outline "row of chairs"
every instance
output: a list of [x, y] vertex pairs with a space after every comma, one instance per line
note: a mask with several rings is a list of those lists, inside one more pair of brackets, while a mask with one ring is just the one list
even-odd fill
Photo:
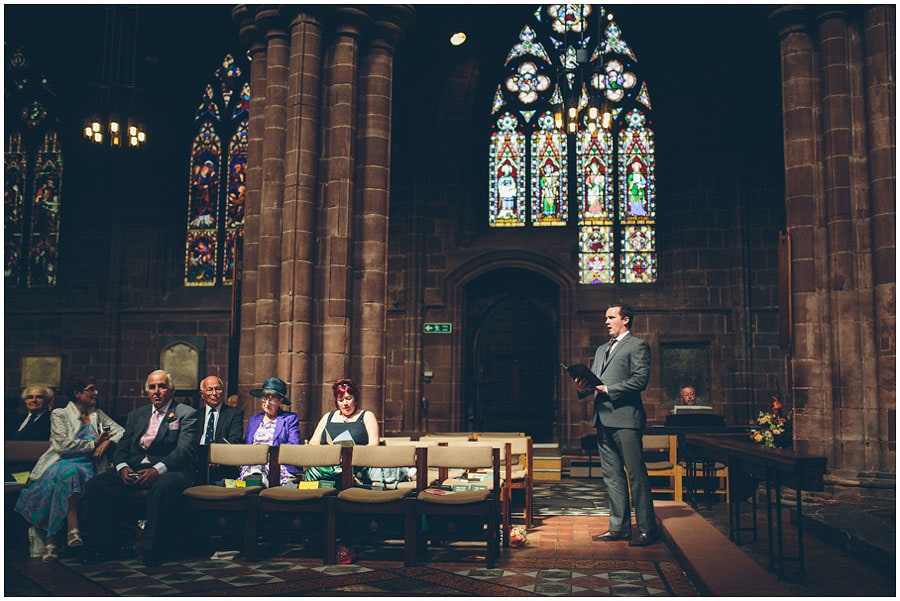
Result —
[[[321, 542], [323, 562], [330, 564], [336, 561], [337, 539], [350, 543], [360, 539], [403, 540], [404, 565], [412, 566], [426, 559], [429, 543], [456, 540], [484, 541], [486, 545], [486, 566], [494, 567], [499, 553], [501, 472], [499, 448], [488, 444], [471, 443], [463, 446], [400, 445], [378, 446], [294, 445], [210, 445], [210, 464], [231, 466], [268, 464], [270, 474], [279, 474], [281, 464], [307, 468], [341, 464], [341, 488], [295, 488], [280, 486], [275, 476], [270, 487], [226, 488], [214, 485], [193, 486], [183, 492], [189, 508], [197, 515], [190, 522], [199, 534], [224, 534], [231, 528], [243, 539], [244, 556], [251, 561], [256, 560], [258, 539], [300, 538]], [[416, 482], [411, 485], [388, 490], [353, 485], [354, 468], [416, 467]], [[452, 469], [463, 469], [467, 473], [487, 473], [490, 478], [484, 489], [457, 491], [430, 488], [429, 472], [447, 473]]]
[[[446, 433], [424, 434], [418, 439], [417, 443], [457, 444], [466, 441], [490, 444], [501, 449], [501, 475], [504, 490], [502, 492], [504, 545], [508, 545], [511, 525], [511, 510], [514, 491], [521, 490], [524, 497], [524, 524], [528, 529], [534, 526], [533, 496], [534, 477], [533, 458], [533, 439], [523, 433], [497, 432], [450, 432]], [[397, 444], [388, 437], [382, 440], [386, 444]]]

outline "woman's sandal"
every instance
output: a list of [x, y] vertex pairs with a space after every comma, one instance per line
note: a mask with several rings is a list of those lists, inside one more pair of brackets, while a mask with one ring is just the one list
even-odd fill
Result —
[[74, 528], [68, 532], [67, 539], [67, 545], [73, 548], [82, 546], [84, 543], [80, 530], [78, 528]]
[[49, 543], [45, 545], [44, 551], [42, 557], [42, 562], [50, 562], [58, 560], [57, 548], [55, 544]]

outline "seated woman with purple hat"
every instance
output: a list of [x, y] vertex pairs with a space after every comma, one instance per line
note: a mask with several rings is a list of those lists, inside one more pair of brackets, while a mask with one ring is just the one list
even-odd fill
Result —
[[[246, 444], [267, 444], [273, 446], [284, 444], [302, 444], [299, 428], [299, 419], [296, 414], [282, 410], [281, 405], [290, 405], [290, 401], [286, 395], [287, 385], [278, 377], [268, 377], [260, 388], [249, 391], [251, 395], [261, 399], [262, 412], [249, 417], [246, 435]], [[265, 487], [269, 485], [268, 465], [253, 465], [251, 466], [242, 466], [239, 479], [261, 478]], [[282, 485], [289, 483], [299, 471], [297, 467], [281, 465], [280, 481]]]

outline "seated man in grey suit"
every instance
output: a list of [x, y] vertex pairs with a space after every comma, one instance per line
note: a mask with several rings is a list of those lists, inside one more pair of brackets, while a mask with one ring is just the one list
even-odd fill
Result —
[[[592, 370], [603, 382], [590, 390], [585, 379], [575, 379], [580, 398], [594, 393], [594, 411], [593, 424], [598, 430], [598, 445], [604, 482], [610, 501], [610, 519], [608, 532], [594, 536], [594, 540], [609, 541], [631, 539], [631, 546], [645, 546], [656, 542], [658, 535], [652, 501], [651, 487], [643, 454], [642, 435], [647, 420], [640, 393], [648, 386], [651, 356], [649, 345], [631, 334], [633, 311], [629, 304], [611, 304], [606, 313], [605, 322], [611, 339], [608, 345], [601, 345], [596, 351]], [[628, 491], [629, 479], [639, 534], [631, 536], [631, 510]]]
[[123, 541], [118, 536], [124, 497], [132, 491], [143, 489], [148, 491], [146, 499], [147, 519], [142, 535], [144, 564], [160, 565], [166, 555], [172, 552], [174, 540], [180, 530], [182, 518], [179, 514], [180, 493], [191, 484], [194, 475], [198, 433], [197, 411], [190, 406], [172, 402], [175, 390], [171, 376], [166, 371], [158, 370], [150, 373], [144, 386], [150, 403], [129, 413], [124, 434], [114, 456], [115, 469], [102, 472], [87, 482], [84, 502], [87, 510], [87, 552], [83, 563], [97, 563], [115, 558], [116, 544]]
[[237, 467], [225, 466], [209, 467], [208, 462], [209, 445], [215, 443], [243, 444], [244, 440], [243, 430], [244, 414], [243, 410], [228, 405], [223, 402], [225, 398], [224, 386], [222, 380], [216, 376], [208, 376], [200, 383], [200, 396], [204, 402], [199, 411], [200, 425], [199, 450], [194, 485], [210, 484], [225, 478], [236, 478], [239, 471]]

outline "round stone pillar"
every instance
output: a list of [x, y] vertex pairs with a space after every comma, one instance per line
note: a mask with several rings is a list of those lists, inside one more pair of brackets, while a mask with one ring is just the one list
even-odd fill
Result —
[[313, 261], [315, 256], [316, 220], [321, 113], [323, 25], [320, 10], [305, 6], [289, 19], [291, 33], [285, 176], [279, 321], [279, 369], [292, 391], [292, 409], [301, 416], [302, 431], [307, 435], [311, 434], [319, 416], [319, 406], [310, 407], [310, 395], [312, 367]]
[[411, 21], [414, 12], [411, 7], [397, 7], [377, 21], [371, 29], [371, 39], [364, 53], [359, 76], [360, 84], [357, 185], [355, 237], [353, 255], [355, 289], [353, 298], [355, 323], [351, 351], [363, 398], [380, 402], [379, 418], [386, 421], [388, 413], [402, 412], [402, 407], [387, 411], [385, 391], [387, 295], [388, 230], [390, 184], [391, 116], [394, 48], [402, 36], [405, 24]]

